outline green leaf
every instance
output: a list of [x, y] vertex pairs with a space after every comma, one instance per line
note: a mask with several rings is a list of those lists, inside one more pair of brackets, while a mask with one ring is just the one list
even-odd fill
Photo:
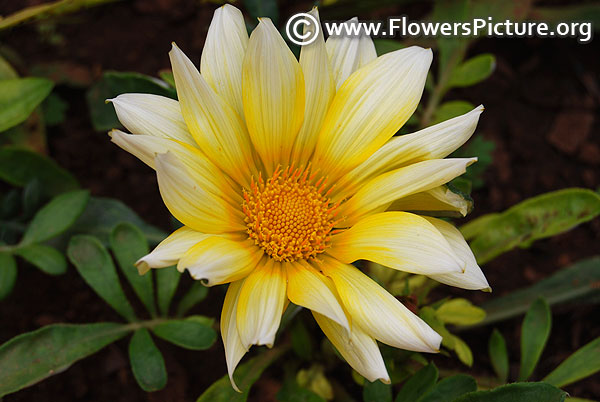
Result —
[[106, 100], [117, 96], [124, 93], [144, 93], [160, 95], [176, 99], [176, 93], [174, 89], [169, 87], [166, 83], [156, 78], [133, 72], [123, 72], [109, 71], [104, 73], [101, 79], [88, 90], [86, 97], [90, 113], [93, 126], [98, 131], [105, 131], [113, 128], [122, 127], [117, 117], [112, 104], [105, 104]]
[[163, 315], [168, 315], [170, 303], [177, 289], [181, 277], [181, 273], [174, 267], [168, 267], [155, 270], [157, 293], [157, 301], [160, 313]]
[[443, 303], [436, 311], [436, 315], [442, 322], [450, 324], [461, 325], [471, 325], [481, 321], [485, 318], [485, 310], [473, 305], [470, 301], [460, 298], [452, 299]]
[[95, 323], [91, 324], [55, 324], [43, 327], [35, 331], [22, 334], [15, 337], [0, 346], [0, 397], [32, 385], [48, 377], [66, 370], [75, 362], [98, 351], [107, 345], [123, 337], [130, 330], [125, 326], [115, 323]]
[[472, 366], [473, 362], [473, 355], [471, 350], [469, 346], [460, 338], [455, 335], [452, 335], [452, 342], [453, 346], [452, 348], [461, 362], [470, 367]]
[[467, 393], [472, 392], [477, 390], [477, 386], [476, 382], [472, 377], [465, 374], [458, 374], [443, 379], [434, 386], [429, 393], [428, 393], [418, 402], [444, 402], [451, 401]]
[[495, 55], [487, 53], [478, 55], [464, 62], [456, 67], [453, 71], [447, 84], [448, 88], [455, 87], [465, 87], [474, 85], [488, 78], [494, 71], [496, 64]]
[[481, 391], [469, 393], [452, 401], [455, 402], [530, 402], [534, 401], [553, 402], [564, 402], [567, 393], [549, 384], [538, 382], [540, 383], [515, 383], [503, 386], [487, 391]]
[[0, 55], [0, 79], [3, 80], [7, 79], [18, 78], [18, 74], [17, 73], [14, 69], [6, 59]]
[[[473, 225], [480, 230], [474, 236], [470, 245], [479, 263], [483, 264], [499, 255], [516, 247], [528, 247], [536, 240], [553, 236], [564, 232], [582, 223], [592, 219], [600, 214], [600, 195], [590, 190], [575, 188], [571, 188], [548, 193], [526, 200], [491, 218], [485, 215], [472, 221], [461, 229], [471, 235], [473, 234]], [[485, 220], [485, 226], [478, 223], [481, 219]]]
[[215, 382], [207, 389], [203, 393], [197, 400], [197, 402], [242, 402], [246, 401], [251, 387], [261, 375], [264, 370], [280, 356], [285, 352], [285, 349], [275, 347], [249, 360], [245, 363], [238, 366], [234, 374], [235, 381], [242, 393], [236, 392], [232, 387], [228, 374]]
[[41, 184], [37, 178], [34, 178], [33, 180], [26, 184], [23, 190], [22, 195], [23, 211], [23, 215], [26, 219], [31, 218], [40, 207], [43, 201], [42, 198], [42, 188]]
[[6, 298], [11, 292], [13, 288], [16, 281], [17, 275], [17, 267], [16, 262], [14, 258], [11, 254], [7, 253], [0, 253], [0, 301]]
[[205, 286], [199, 281], [194, 281], [192, 285], [186, 293], [182, 298], [178, 305], [177, 310], [177, 316], [183, 316], [193, 307], [205, 299], [208, 294], [209, 288]]
[[473, 189], [481, 188], [484, 184], [483, 175], [487, 169], [491, 164], [493, 160], [493, 152], [495, 148], [495, 144], [493, 141], [485, 139], [482, 135], [474, 135], [468, 143], [452, 154], [452, 157], [478, 157], [478, 162], [468, 167], [466, 173], [460, 177], [450, 182], [455, 184], [455, 180], [460, 179], [471, 180]]
[[551, 384], [557, 387], [564, 387], [596, 373], [600, 370], [600, 336], [579, 349], [564, 361], [555, 369], [542, 380], [545, 382]]
[[158, 74], [160, 78], [161, 79], [168, 84], [169, 84], [170, 87], [175, 88], [175, 82], [173, 73], [171, 69], [163, 69], [165, 70], [160, 70]]
[[307, 330], [302, 320], [296, 319], [291, 329], [291, 341], [292, 347], [297, 356], [305, 360], [310, 360], [312, 353], [313, 348], [311, 336]]
[[150, 244], [157, 244], [168, 236], [166, 233], [155, 227], [146, 223], [132, 210], [120, 201], [108, 198], [103, 198], [91, 197], [86, 208], [67, 234], [69, 237], [75, 234], [87, 234], [95, 236], [105, 245], [109, 245], [109, 238], [113, 228], [118, 224], [128, 222], [139, 228], [144, 234]]
[[286, 380], [283, 385], [276, 395], [276, 400], [279, 402], [326, 402], [327, 400], [318, 395], [314, 392], [300, 386], [295, 379]]
[[550, 334], [551, 326], [551, 312], [547, 302], [542, 298], [538, 298], [531, 306], [526, 314], [522, 325], [521, 342], [521, 361], [519, 377], [519, 381], [525, 381], [530, 377], [534, 370], [543, 351]]
[[492, 366], [496, 374], [503, 384], [507, 381], [509, 370], [509, 362], [508, 353], [505, 340], [501, 333], [496, 329], [494, 329], [490, 337], [488, 345], [488, 350]]
[[378, 56], [394, 51], [404, 48], [406, 45], [401, 42], [395, 40], [385, 39], [374, 39], [373, 42], [375, 46], [376, 52]]
[[12, 185], [22, 187], [26, 185], [36, 178], [41, 183], [43, 183], [44, 196], [54, 196], [67, 191], [77, 189], [79, 186], [74, 177], [66, 170], [58, 166], [55, 162], [48, 158], [27, 150], [9, 146], [0, 148], [0, 179]]
[[244, 5], [246, 10], [255, 21], [257, 18], [266, 17], [270, 18], [276, 27], [278, 23], [279, 14], [277, 2], [276, 0], [244, 0]]
[[191, 319], [185, 320], [170, 320], [159, 324], [152, 329], [155, 335], [174, 344], [187, 349], [198, 350], [204, 350], [210, 348], [216, 340], [216, 332], [210, 327], [198, 320]]
[[83, 211], [89, 199], [89, 192], [86, 190], [77, 190], [57, 196], [53, 199], [36, 213], [25, 233], [21, 242], [23, 244], [31, 244], [45, 241], [60, 234], [73, 224]]
[[164, 362], [163, 356], [153, 341], [151, 336], [147, 329], [143, 328], [137, 330], [131, 338], [129, 345], [129, 357], [133, 374], [137, 382], [144, 391], [151, 392], [164, 388], [167, 382], [167, 373]]
[[57, 125], [61, 123], [65, 120], [65, 114], [68, 107], [68, 103], [64, 101], [61, 97], [54, 93], [51, 93], [44, 101], [42, 104], [42, 110], [44, 123], [48, 126], [53, 126]]
[[475, 108], [475, 106], [469, 102], [465, 101], [458, 100], [454, 101], [451, 101], [441, 104], [434, 114], [433, 120], [431, 124], [436, 124], [450, 119], [464, 114], [469, 112]]
[[83, 235], [77, 235], [72, 238], [67, 249], [67, 254], [69, 259], [75, 266], [79, 273], [92, 289], [122, 316], [130, 321], [136, 320], [135, 314], [121, 287], [115, 267], [109, 254], [99, 240], [91, 236]]
[[156, 315], [156, 309], [154, 299], [153, 279], [151, 274], [140, 275], [134, 264], [140, 258], [148, 254], [149, 250], [147, 242], [142, 232], [136, 227], [130, 223], [121, 223], [114, 228], [110, 237], [110, 243], [116, 259], [121, 270], [136, 294], [150, 313], [154, 316]]
[[40, 244], [33, 244], [16, 249], [15, 253], [44, 272], [51, 275], [60, 275], [65, 273], [67, 269], [67, 263], [63, 254], [54, 248]]
[[540, 281], [532, 286], [518, 290], [485, 303], [481, 306], [487, 313], [486, 319], [476, 325], [485, 325], [523, 314], [537, 297], [543, 297], [551, 305], [562, 303], [572, 300], [586, 300], [600, 293], [596, 285], [600, 280], [600, 256], [578, 262], [569, 267], [560, 270], [551, 276]]
[[42, 78], [27, 77], [29, 78], [17, 78], [2, 80], [0, 82], [0, 132], [4, 131], [26, 120], [33, 111], [48, 95], [51, 91], [54, 84], [52, 81]]
[[417, 402], [433, 388], [438, 378], [438, 371], [436, 367], [433, 363], [431, 363], [421, 369], [406, 381], [403, 385], [394, 402]]
[[365, 381], [363, 388], [363, 402], [392, 402], [392, 388], [390, 384], [385, 384], [380, 381], [371, 382]]

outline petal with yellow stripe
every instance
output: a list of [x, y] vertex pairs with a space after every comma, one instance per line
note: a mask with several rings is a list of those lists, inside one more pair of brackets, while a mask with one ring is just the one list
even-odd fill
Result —
[[338, 90], [326, 116], [320, 133], [315, 152], [314, 160], [317, 166], [327, 173], [332, 181], [366, 160], [401, 128], [415, 110], [423, 92], [425, 81], [432, 59], [431, 50], [413, 46], [386, 54], [354, 72]]
[[113, 105], [120, 122], [133, 134], [145, 134], [164, 138], [173, 139], [195, 146], [196, 144], [188, 129], [181, 113], [181, 109], [178, 101], [162, 96], [152, 94], [130, 93], [126, 93], [109, 100]]
[[391, 382], [376, 341], [358, 326], [354, 326], [349, 333], [345, 328], [334, 321], [320, 314], [313, 311], [313, 316], [324, 333], [331, 342], [352, 368], [368, 380], [372, 382], [379, 380], [387, 384]]
[[323, 273], [332, 279], [344, 306], [352, 318], [354, 323], [365, 330], [372, 337], [391, 346], [408, 350], [423, 352], [438, 352], [442, 337], [420, 318], [409, 310], [399, 301], [369, 277], [353, 266], [342, 263], [331, 257], [324, 257], [323, 262], [319, 265]]
[[457, 256], [466, 262], [466, 268], [464, 273], [450, 273], [434, 275], [430, 275], [431, 278], [439, 282], [449, 285], [465, 289], [491, 291], [491, 289], [485, 276], [478, 264], [472, 251], [459, 230], [451, 224], [442, 220], [430, 217], [423, 217], [435, 226], [446, 239], [455, 252]]
[[[300, 65], [302, 69], [305, 82], [305, 110], [303, 123], [297, 136], [294, 145], [291, 160], [299, 165], [306, 165], [315, 148], [318, 134], [330, 104], [335, 94], [335, 86], [329, 62], [322, 31], [320, 29], [316, 40], [311, 44], [302, 46], [300, 56]], [[313, 25], [305, 25], [304, 34], [310, 34], [310, 30], [316, 29]], [[310, 14], [320, 21], [317, 9], [313, 8]]]
[[249, 133], [255, 148], [262, 160], [269, 176], [274, 172], [278, 164], [288, 165], [294, 141], [303, 121], [305, 102], [305, 85], [300, 65], [272, 22], [267, 18], [261, 18], [258, 25], [251, 34], [242, 70], [243, 102], [244, 112]]
[[281, 264], [266, 256], [251, 274], [246, 277], [239, 295], [236, 318], [238, 331], [243, 345], [248, 348], [252, 345], [265, 345], [272, 347], [275, 337], [287, 299], [286, 294], [286, 274]]
[[382, 174], [363, 185], [357, 193], [340, 206], [338, 214], [346, 219], [340, 222], [340, 226], [350, 226], [369, 213], [402, 197], [435, 188], [448, 182], [466, 171], [466, 167], [475, 162], [478, 158], [448, 158], [423, 161]]
[[244, 279], [231, 283], [228, 287], [223, 305], [220, 324], [221, 334], [224, 346], [227, 366], [229, 378], [232, 386], [237, 392], [241, 392], [234, 381], [233, 374], [238, 364], [242, 358], [247, 352], [247, 348], [242, 343], [238, 333], [236, 316], [237, 312], [239, 295], [244, 281]]
[[327, 253], [345, 263], [351, 263], [360, 259], [369, 260], [391, 268], [412, 273], [427, 275], [454, 272], [464, 272], [465, 262], [459, 258], [439, 231], [425, 219], [417, 215], [405, 212], [384, 212], [365, 217], [349, 229], [332, 236], [332, 246], [328, 249]]
[[204, 79], [191, 61], [174, 43], [173, 48], [169, 53], [181, 109], [185, 122], [198, 145], [214, 164], [227, 173], [239, 183], [247, 186], [253, 171], [248, 171], [249, 166], [254, 166], [251, 143], [243, 122], [239, 115], [216, 93]]
[[249, 240], [240, 241], [220, 236], [210, 236], [190, 248], [179, 261], [177, 268], [182, 273], [186, 268], [195, 280], [201, 280], [207, 287], [236, 281], [245, 277], [254, 269], [264, 254], [263, 250]]
[[295, 304], [309, 309], [323, 315], [349, 330], [349, 324], [348, 319], [341, 305], [334, 285], [330, 278], [325, 276], [314, 268], [306, 263], [296, 262], [283, 263], [287, 273], [288, 282], [287, 295], [291, 302]]
[[160, 154], [155, 157], [155, 162], [160, 193], [166, 206], [176, 219], [194, 230], [206, 233], [219, 233], [245, 230], [244, 219], [241, 212], [228, 202], [224, 193], [211, 190], [212, 184], [209, 178], [188, 169], [173, 153], [169, 152], [164, 154]]
[[470, 212], [473, 206], [472, 200], [466, 198], [461, 195], [450, 190], [447, 186], [443, 185], [429, 190], [413, 194], [399, 199], [395, 201], [389, 206], [388, 210], [394, 211], [427, 212], [427, 215], [431, 214], [439, 216], [464, 217]]
[[230, 4], [226, 4], [215, 10], [206, 38], [200, 62], [200, 71], [203, 77], [220, 96], [236, 111], [239, 116], [243, 117], [242, 92], [242, 65], [248, 42], [248, 35], [244, 18], [240, 10]]
[[152, 252], [141, 258], [135, 263], [140, 274], [143, 274], [152, 268], [162, 268], [171, 266], [177, 263], [180, 258], [193, 246], [211, 236], [194, 230], [184, 226], [175, 231], [156, 246]]

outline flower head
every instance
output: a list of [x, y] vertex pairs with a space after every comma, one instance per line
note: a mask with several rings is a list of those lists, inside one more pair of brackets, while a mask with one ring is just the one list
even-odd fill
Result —
[[[468, 289], [485, 289], [489, 286], [460, 232], [449, 223], [428, 215], [468, 212], [468, 202], [444, 186], [476, 159], [443, 159], [472, 136], [482, 108], [409, 135], [393, 136], [416, 110], [432, 58], [432, 51], [413, 46], [377, 57], [371, 38], [329, 38], [326, 43], [321, 33], [315, 42], [302, 48], [298, 62], [270, 20], [262, 18], [249, 39], [243, 17], [237, 8], [227, 4], [215, 11], [201, 59], [200, 72], [175, 44], [170, 54], [179, 101], [148, 94], [125, 94], [111, 100], [122, 123], [132, 134], [113, 129], [111, 140], [156, 170], [160, 192], [169, 210], [183, 225], [137, 263], [140, 273], [173, 265], [209, 286], [229, 283], [221, 319], [221, 329], [230, 376], [251, 345], [272, 345], [287, 301], [310, 309], [323, 331], [352, 367], [369, 380], [390, 380], [375, 340], [412, 351], [437, 352], [442, 337], [351, 263], [364, 258], [397, 270], [426, 275], [440, 282]], [[316, 8], [311, 13], [318, 19]]]

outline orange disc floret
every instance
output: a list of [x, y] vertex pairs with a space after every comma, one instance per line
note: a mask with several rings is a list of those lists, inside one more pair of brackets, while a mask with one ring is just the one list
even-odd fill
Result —
[[297, 168], [289, 167], [282, 171], [279, 166], [271, 178], [265, 181], [259, 175], [258, 184], [252, 179], [251, 190], [244, 190], [244, 199], [242, 208], [246, 216], [245, 220], [249, 237], [276, 261], [291, 261], [314, 258], [318, 254], [323, 252], [330, 244], [331, 231], [335, 223], [334, 218], [338, 204], [331, 205], [328, 197], [329, 191], [323, 193], [326, 187], [324, 178], [314, 181], [316, 174], [310, 175], [310, 168]]

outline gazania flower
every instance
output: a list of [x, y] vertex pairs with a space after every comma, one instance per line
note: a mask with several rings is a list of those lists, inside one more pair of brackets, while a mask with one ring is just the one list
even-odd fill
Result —
[[160, 192], [168, 209], [183, 225], [138, 262], [139, 272], [176, 265], [207, 285], [229, 284], [222, 311], [221, 328], [230, 378], [239, 361], [252, 345], [272, 345], [284, 311], [290, 301], [311, 310], [319, 326], [352, 367], [369, 380], [390, 381], [376, 341], [407, 350], [436, 353], [442, 337], [351, 263], [364, 258], [394, 269], [427, 276], [444, 283], [468, 289], [484, 289], [489, 287], [465, 240], [450, 223], [428, 216], [451, 212], [465, 215], [468, 202], [443, 186], [477, 159], [443, 159], [471, 137], [483, 107], [413, 134], [393, 137], [415, 110], [421, 96], [433, 52], [414, 46], [377, 57], [369, 37], [324, 39], [321, 33], [313, 44], [303, 47], [298, 62], [270, 20], [262, 18], [249, 39], [243, 17], [237, 8], [226, 4], [214, 13], [201, 59], [200, 72], [175, 44], [170, 54], [179, 101], [148, 94], [123, 94], [112, 100], [120, 121], [132, 134], [112, 130], [112, 141], [156, 170]]

